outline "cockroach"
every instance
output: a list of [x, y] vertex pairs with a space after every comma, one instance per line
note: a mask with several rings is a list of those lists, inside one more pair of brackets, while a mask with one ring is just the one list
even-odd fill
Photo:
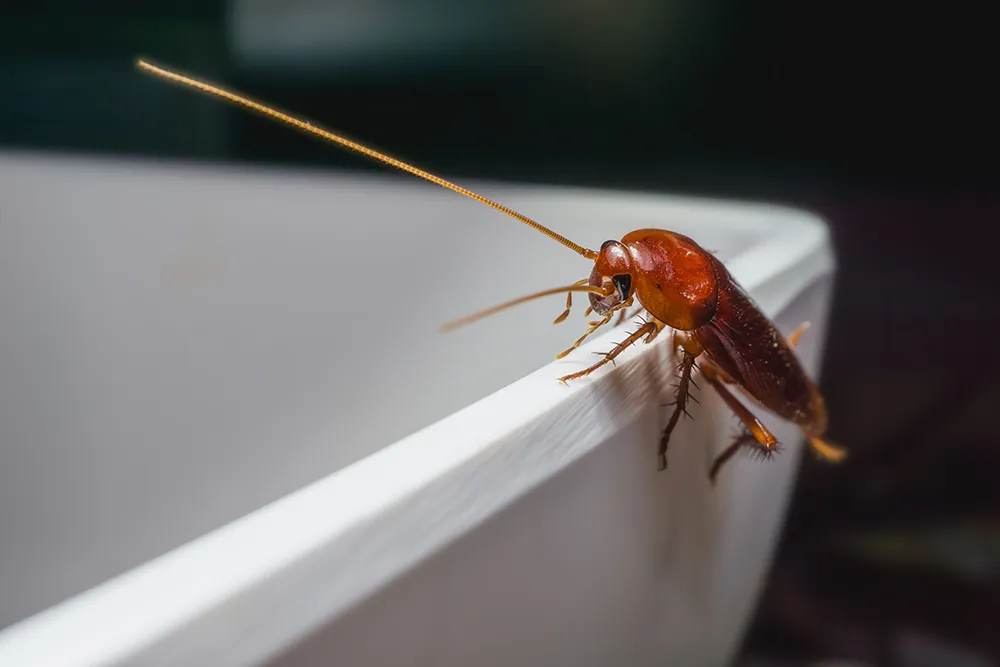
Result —
[[450, 330], [527, 301], [558, 294], [566, 294], [566, 308], [553, 324], [563, 322], [572, 310], [572, 293], [587, 293], [591, 304], [585, 313], [599, 316], [579, 339], [556, 357], [563, 358], [618, 314], [616, 326], [626, 320], [628, 308], [637, 307], [633, 317], [645, 310], [641, 325], [593, 365], [558, 379], [563, 383], [590, 375], [640, 340], [651, 344], [666, 328], [672, 331], [671, 350], [679, 359], [677, 388], [672, 413], [662, 434], [657, 452], [658, 470], [665, 470], [669, 439], [680, 417], [687, 414], [696, 369], [743, 424], [732, 444], [716, 457], [708, 473], [713, 484], [722, 465], [744, 447], [767, 458], [777, 452], [778, 439], [729, 389], [735, 387], [761, 407], [796, 425], [818, 458], [834, 463], [844, 458], [846, 451], [823, 440], [827, 427], [826, 402], [815, 383], [806, 373], [792, 350], [809, 323], [805, 323], [786, 339], [719, 260], [686, 235], [659, 229], [641, 229], [628, 233], [620, 240], [607, 240], [595, 251], [579, 245], [522, 214], [414, 166], [238, 94], [140, 60], [139, 69], [217, 97], [276, 120], [463, 195], [514, 218], [595, 263], [589, 277], [568, 285], [524, 296], [445, 325], [442, 330]]

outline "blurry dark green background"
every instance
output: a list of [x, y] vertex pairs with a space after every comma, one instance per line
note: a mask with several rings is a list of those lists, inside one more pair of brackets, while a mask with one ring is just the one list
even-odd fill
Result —
[[145, 155], [163, 158], [376, 168], [351, 155], [217, 102], [136, 73], [132, 63], [138, 55], [234, 87], [450, 176], [583, 185], [772, 200], [810, 208], [830, 220], [840, 270], [823, 379], [833, 416], [832, 435], [856, 453], [837, 470], [805, 462], [781, 551], [744, 650], [744, 661], [846, 657], [887, 665], [973, 665], [983, 655], [1000, 662], [1000, 536], [994, 477], [1000, 468], [996, 420], [1000, 359], [993, 341], [1000, 326], [1000, 288], [994, 239], [1000, 226], [1000, 181], [996, 177], [998, 52], [987, 21], [960, 4], [803, 3], [786, 0], [564, 0], [465, 2], [458, 0], [330, 0], [140, 3], [6, 2], [0, 12], [0, 148]]

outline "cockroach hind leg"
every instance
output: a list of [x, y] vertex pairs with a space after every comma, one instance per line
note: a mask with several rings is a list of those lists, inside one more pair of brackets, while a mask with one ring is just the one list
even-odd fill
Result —
[[825, 462], [832, 463], [838, 463], [844, 460], [848, 454], [845, 448], [831, 444], [821, 438], [815, 437], [808, 437], [807, 440], [811, 449], [818, 458]]
[[737, 417], [743, 425], [754, 437], [760, 448], [767, 450], [777, 447], [777, 439], [763, 423], [725, 387], [721, 378], [712, 364], [704, 364], [702, 371], [703, 377], [708, 381], [730, 409]]

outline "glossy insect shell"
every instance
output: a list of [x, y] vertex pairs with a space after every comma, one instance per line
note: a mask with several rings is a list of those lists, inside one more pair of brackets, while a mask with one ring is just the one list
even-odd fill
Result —
[[656, 318], [673, 329], [692, 333], [712, 361], [755, 400], [779, 416], [799, 425], [808, 434], [822, 435], [826, 427], [827, 415], [824, 401], [816, 386], [806, 373], [785, 339], [719, 260], [688, 237], [664, 230], [644, 229], [629, 233], [619, 242], [606, 242], [602, 248], [591, 276], [590, 284], [600, 285], [610, 280], [620, 287], [629, 282], [629, 293], [617, 293], [603, 299], [595, 295], [590, 299], [606, 309], [633, 294], [640, 304]]

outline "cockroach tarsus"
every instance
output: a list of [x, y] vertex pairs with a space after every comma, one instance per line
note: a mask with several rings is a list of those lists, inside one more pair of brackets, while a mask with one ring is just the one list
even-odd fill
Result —
[[571, 311], [573, 293], [587, 293], [590, 303], [584, 315], [597, 315], [584, 334], [556, 358], [566, 356], [617, 315], [617, 325], [645, 310], [645, 315], [638, 327], [591, 366], [560, 378], [563, 383], [590, 375], [639, 341], [651, 343], [666, 329], [672, 329], [671, 349], [678, 364], [678, 380], [670, 417], [658, 445], [658, 469], [667, 468], [666, 452], [672, 432], [694, 398], [690, 388], [696, 387], [695, 372], [716, 391], [743, 426], [731, 444], [715, 458], [708, 474], [713, 482], [726, 461], [743, 448], [769, 458], [778, 448], [777, 438], [729, 389], [734, 386], [760, 406], [798, 427], [819, 459], [837, 463], [847, 451], [824, 440], [828, 415], [820, 390], [803, 369], [793, 350], [807, 323], [785, 339], [713, 253], [708, 252], [689, 237], [667, 230], [647, 229], [632, 231], [619, 240], [607, 240], [597, 252], [579, 245], [518, 212], [411, 165], [235, 93], [139, 60], [139, 68], [162, 78], [205, 92], [262, 114], [463, 195], [511, 216], [595, 263], [589, 277], [566, 286], [549, 289], [527, 295], [446, 324], [441, 330], [450, 331], [524, 302], [556, 294], [566, 294], [566, 308], [552, 323], [564, 322]]

